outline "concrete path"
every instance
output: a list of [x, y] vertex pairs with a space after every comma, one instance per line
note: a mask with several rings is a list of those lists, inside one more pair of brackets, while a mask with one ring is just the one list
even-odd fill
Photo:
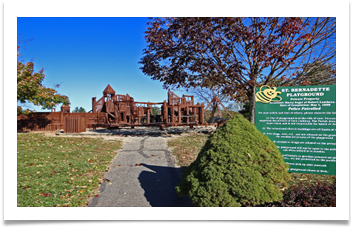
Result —
[[127, 137], [123, 138], [123, 146], [114, 160], [109, 170], [105, 176], [106, 182], [102, 183], [100, 187], [100, 192], [99, 196], [92, 199], [89, 204], [89, 207], [178, 207], [193, 206], [189, 198], [179, 198], [175, 192], [175, 188], [180, 180], [181, 175], [178, 167], [176, 167], [171, 153], [167, 148], [167, 137], [159, 136], [145, 136], [143, 137]]

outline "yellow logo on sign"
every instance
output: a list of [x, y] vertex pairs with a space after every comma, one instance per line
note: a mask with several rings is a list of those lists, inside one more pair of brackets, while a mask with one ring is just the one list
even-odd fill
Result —
[[[275, 90], [278, 88], [274, 87], [271, 88], [271, 87], [267, 85], [263, 85], [265, 86], [261, 86], [259, 91], [256, 93], [255, 100], [257, 102], [267, 103], [274, 102], [278, 102], [282, 100], [282, 98], [278, 96], [281, 92]], [[264, 88], [267, 87], [267, 89], [261, 90]]]

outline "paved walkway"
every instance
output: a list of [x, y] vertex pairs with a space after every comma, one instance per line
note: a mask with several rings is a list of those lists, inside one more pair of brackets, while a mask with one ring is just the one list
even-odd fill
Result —
[[141, 136], [139, 137], [124, 137], [122, 150], [120, 150], [116, 158], [114, 159], [109, 171], [105, 175], [106, 182], [102, 183], [100, 187], [100, 196], [92, 199], [89, 204], [89, 207], [178, 207], [193, 206], [189, 198], [179, 198], [175, 192], [175, 188], [180, 180], [181, 175], [179, 170], [176, 166], [170, 152], [167, 148], [167, 137], [163, 136]]

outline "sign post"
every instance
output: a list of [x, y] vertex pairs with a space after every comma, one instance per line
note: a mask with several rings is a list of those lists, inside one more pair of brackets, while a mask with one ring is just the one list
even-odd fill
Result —
[[290, 165], [289, 172], [336, 175], [336, 85], [323, 85], [321, 86], [276, 87], [263, 86], [256, 89], [255, 120], [255, 127], [275, 143], [283, 156], [286, 163]]

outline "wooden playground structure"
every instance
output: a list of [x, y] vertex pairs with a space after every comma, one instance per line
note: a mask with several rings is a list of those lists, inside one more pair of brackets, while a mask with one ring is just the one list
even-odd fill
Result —
[[[165, 127], [174, 126], [190, 126], [188, 127], [214, 125], [219, 126], [225, 122], [218, 108], [218, 118], [214, 116], [214, 109], [212, 112], [213, 121], [209, 123], [204, 119], [206, 109], [211, 105], [211, 103], [205, 108], [203, 103], [194, 103], [194, 97], [190, 95], [183, 95], [181, 98], [171, 91], [168, 91], [168, 99], [163, 102], [156, 103], [148, 102], [135, 102], [133, 97], [129, 96], [128, 94], [124, 95], [117, 94], [109, 84], [103, 91], [103, 96], [97, 101], [95, 96], [92, 99], [92, 110], [88, 113], [70, 113], [70, 106], [62, 106], [60, 112], [40, 112], [27, 115], [17, 115], [18, 131], [45, 131], [64, 130], [64, 132], [85, 132], [87, 127], [95, 130], [98, 128], [110, 128], [148, 126], [157, 126], [163, 131]], [[212, 102], [219, 102], [231, 118], [233, 117], [226, 109], [217, 97], [214, 97]], [[153, 106], [160, 106], [160, 114], [153, 114]]]

